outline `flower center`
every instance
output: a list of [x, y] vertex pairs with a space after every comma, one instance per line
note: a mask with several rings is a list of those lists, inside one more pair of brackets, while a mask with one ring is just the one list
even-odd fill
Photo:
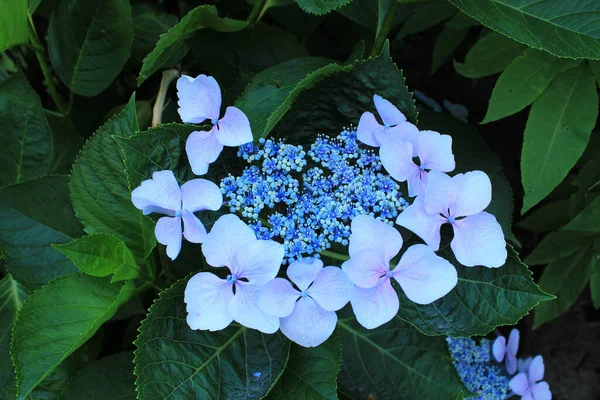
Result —
[[182, 216], [182, 212], [183, 211], [179, 210], [175, 212], [175, 217], [180, 217]]
[[218, 121], [218, 120], [219, 119], [215, 118], [211, 120], [211, 122], [213, 125], [217, 125]]
[[234, 284], [238, 279], [237, 276], [229, 274], [226, 279], [230, 284]]
[[425, 172], [425, 166], [426, 165], [422, 164], [418, 166], [419, 170], [423, 172], [424, 170]]
[[450, 216], [447, 217], [447, 222], [451, 224], [455, 222], [455, 217], [450, 215]]
[[391, 127], [391, 124], [387, 123], [385, 123], [384, 126], [386, 129]]
[[303, 290], [301, 293], [301, 297], [307, 297], [307, 295], [308, 295], [306, 290]]
[[387, 271], [385, 276], [388, 278], [391, 278], [393, 275], [393, 271], [391, 270], [389, 270]]

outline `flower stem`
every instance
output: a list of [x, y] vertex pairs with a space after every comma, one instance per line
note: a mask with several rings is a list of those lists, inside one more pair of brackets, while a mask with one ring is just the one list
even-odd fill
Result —
[[339, 260], [344, 261], [346, 261], [350, 259], [350, 257], [346, 255], [334, 252], [328, 250], [324, 250], [318, 253], [321, 254], [319, 255], [325, 256], [330, 258]]
[[160, 125], [162, 121], [162, 114], [164, 107], [165, 100], [166, 96], [169, 86], [173, 80], [179, 76], [179, 71], [174, 69], [164, 70], [163, 72], [160, 86], [155, 103], [154, 103], [152, 115], [152, 127], [156, 127]]
[[254, 25], [258, 23], [268, 8], [268, 0], [255, 0], [253, 7], [247, 19], [247, 21], [250, 25]]
[[399, 8], [399, 0], [393, 0], [392, 3], [387, 11], [385, 18], [380, 30], [376, 33], [376, 37], [371, 51], [371, 57], [375, 57], [378, 56], [382, 49], [394, 22]]

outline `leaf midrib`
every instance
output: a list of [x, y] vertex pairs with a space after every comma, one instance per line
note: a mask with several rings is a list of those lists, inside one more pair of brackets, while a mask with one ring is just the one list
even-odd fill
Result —
[[86, 48], [86, 44], [88, 41], [88, 36], [93, 27], [95, 22], [97, 18], [98, 11], [101, 5], [102, 4], [97, 4], [94, 13], [91, 23], [89, 24], [83, 39], [81, 47], [78, 52], [77, 59], [75, 64], [73, 68], [73, 75], [70, 83], [69, 88], [75, 87], [76, 80], [78, 73], [80, 63], [83, 57], [84, 51]]

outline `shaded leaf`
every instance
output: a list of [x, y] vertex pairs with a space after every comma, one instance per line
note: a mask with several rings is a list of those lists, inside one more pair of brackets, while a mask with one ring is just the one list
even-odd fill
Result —
[[57, 174], [68, 174], [72, 171], [72, 166], [83, 145], [84, 141], [80, 135], [71, 124], [68, 117], [62, 118], [52, 115], [48, 115], [48, 121], [52, 130], [54, 142], [54, 149], [52, 159], [51, 172]]
[[430, 2], [426, 2], [422, 4], [418, 4], [415, 11], [410, 15], [401, 27], [397, 35], [395, 40], [401, 39], [409, 35], [422, 32], [447, 20], [457, 13], [457, 9], [445, 0], [438, 0]]
[[543, 238], [529, 255], [524, 260], [527, 264], [536, 265], [541, 265], [550, 263], [567, 257], [577, 252], [583, 247], [587, 247], [598, 235], [593, 233], [579, 232], [570, 232], [562, 230], [561, 231], [551, 232]]
[[431, 74], [435, 73], [444, 63], [448, 58], [466, 37], [474, 21], [463, 13], [458, 12], [446, 23], [443, 30], [437, 38], [433, 49]]
[[580, 213], [576, 215], [574, 219], [566, 225], [563, 229], [567, 231], [591, 232], [600, 233], [600, 197], [598, 197], [585, 207]]
[[305, 12], [317, 15], [322, 15], [330, 12], [334, 10], [338, 9], [351, 2], [353, 0], [296, 0], [296, 2]]
[[472, 47], [467, 54], [464, 63], [454, 62], [454, 66], [457, 72], [466, 77], [471, 78], [479, 78], [495, 74], [502, 71], [519, 55], [528, 47], [495, 32], [489, 32]]
[[560, 199], [542, 206], [536, 209], [524, 219], [517, 224], [521, 228], [529, 230], [533, 232], [546, 232], [554, 230], [568, 223], [571, 219], [570, 207], [571, 199]]
[[[145, 57], [152, 52], [161, 34], [166, 32], [180, 20], [174, 15], [162, 12], [152, 5], [143, 3], [133, 3], [132, 8], [133, 36], [132, 53], [132, 58], [141, 63]], [[171, 64], [179, 61], [184, 57], [187, 52], [187, 48], [183, 42], [179, 42], [173, 45], [174, 48], [170, 50], [172, 54], [171, 59], [165, 64]]]
[[29, 37], [27, 13], [28, 8], [27, 4], [27, 0], [12, 0], [0, 3], [0, 52], [1, 52], [15, 45], [27, 43], [29, 42]]

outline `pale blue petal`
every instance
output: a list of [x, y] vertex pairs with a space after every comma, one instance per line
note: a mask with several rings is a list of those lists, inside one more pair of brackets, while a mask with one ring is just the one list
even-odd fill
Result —
[[178, 112], [183, 122], [194, 123], [200, 123], [206, 120], [214, 120], [219, 119], [221, 103], [221, 92], [218, 84], [214, 78], [206, 75], [200, 75], [194, 79], [189, 76], [183, 75], [177, 80]]
[[492, 352], [494, 357], [497, 362], [502, 362], [504, 359], [506, 352], [506, 338], [503, 336], [498, 336], [495, 340], [492, 347]]
[[459, 185], [455, 179], [442, 172], [433, 170], [429, 173], [427, 187], [425, 194], [423, 196], [424, 206], [425, 210], [428, 214], [435, 215], [441, 214], [447, 217], [450, 216], [447, 210], [450, 210], [452, 216], [457, 217], [454, 213], [454, 205], [459, 193]]
[[368, 329], [374, 329], [390, 321], [397, 313], [399, 309], [399, 302], [398, 297], [390, 282], [390, 278], [381, 278], [379, 283], [372, 288], [366, 289], [355, 287], [353, 290], [350, 302], [354, 313], [359, 323], [364, 327]]
[[451, 210], [453, 215], [456, 217], [472, 215], [481, 212], [490, 204], [492, 196], [492, 187], [489, 177], [483, 171], [473, 171], [463, 174], [459, 174], [451, 178], [457, 186], [457, 191], [458, 195]]
[[507, 352], [506, 355], [505, 364], [507, 371], [509, 375], [513, 375], [517, 370], [517, 357], [512, 354]]
[[182, 208], [191, 212], [196, 212], [202, 210], [219, 210], [223, 202], [222, 194], [219, 187], [213, 182], [203, 179], [193, 179], [183, 184], [181, 188]]
[[292, 262], [287, 269], [287, 275], [292, 282], [302, 291], [307, 289], [313, 282], [318, 273], [323, 267], [323, 262], [319, 259], [308, 257]]
[[203, 175], [208, 172], [209, 164], [215, 161], [218, 157], [223, 149], [223, 145], [217, 140], [216, 132], [217, 130], [216, 126], [209, 131], [195, 131], [190, 134], [186, 142], [186, 153], [193, 172], [197, 175]]
[[239, 278], [245, 278], [253, 285], [263, 285], [275, 278], [280, 269], [284, 254], [284, 249], [283, 245], [271, 240], [254, 240], [247, 243], [237, 250], [235, 258], [235, 265], [232, 270], [235, 271]]
[[389, 270], [389, 261], [383, 260], [379, 253], [373, 250], [367, 249], [355, 254], [348, 260], [342, 264], [342, 268], [349, 278], [352, 283], [362, 288], [372, 288], [379, 282], [379, 278], [385, 275]]
[[336, 311], [344, 307], [350, 300], [351, 294], [354, 286], [344, 271], [337, 267], [327, 266], [319, 271], [312, 286], [307, 290], [307, 294], [315, 300], [320, 307], [327, 311]]
[[378, 113], [385, 124], [392, 126], [400, 124], [407, 121], [407, 120], [403, 113], [394, 105], [391, 102], [376, 94], [373, 98], [374, 103]]
[[529, 382], [532, 383], [540, 381], [544, 378], [545, 369], [543, 359], [541, 355], [537, 355], [539, 356], [534, 357], [529, 367], [528, 374], [529, 378]]
[[186, 310], [188, 314], [186, 320], [191, 329], [209, 330], [214, 331], [226, 328], [234, 319], [229, 312], [229, 304], [233, 296], [232, 284], [223, 279], [218, 278], [216, 275], [206, 272], [200, 272], [193, 276], [187, 283], [184, 296], [184, 301], [186, 304]]
[[173, 260], [177, 257], [181, 249], [182, 241], [182, 236], [181, 217], [162, 217], [157, 222], [155, 229], [155, 235], [158, 242], [167, 246], [166, 252], [170, 259]]
[[281, 318], [280, 325], [282, 333], [292, 341], [304, 347], [315, 347], [326, 341], [334, 331], [337, 323], [337, 316], [335, 312], [323, 310], [314, 300], [309, 297], [304, 297], [297, 302], [292, 314], [285, 318]]
[[551, 400], [552, 398], [552, 394], [550, 390], [549, 386], [547, 382], [540, 382], [533, 385], [532, 384], [531, 391], [532, 395], [535, 400]]
[[154, 172], [152, 179], [143, 181], [140, 186], [133, 190], [131, 197], [133, 203], [135, 207], [143, 211], [144, 215], [146, 215], [154, 212], [174, 216], [176, 211], [181, 210], [181, 191], [173, 172], [169, 170], [160, 171]]
[[514, 328], [510, 332], [509, 336], [507, 350], [512, 355], [516, 356], [518, 351], [520, 338], [520, 333], [518, 329]]
[[217, 139], [222, 145], [232, 147], [252, 142], [253, 138], [250, 123], [247, 117], [242, 111], [235, 107], [227, 107], [224, 117], [218, 122]]
[[357, 139], [361, 142], [370, 146], [375, 147], [379, 147], [380, 145], [376, 138], [376, 133], [383, 130], [383, 126], [378, 123], [374, 115], [370, 112], [364, 112], [361, 117], [358, 124], [357, 129]]
[[452, 172], [455, 168], [455, 160], [452, 151], [452, 138], [448, 135], [441, 135], [440, 133], [433, 131], [426, 130], [420, 132], [417, 139], [417, 152], [420, 160], [420, 164], [426, 169], [444, 172]]
[[437, 214], [430, 214], [425, 211], [423, 196], [415, 197], [414, 203], [400, 213], [396, 220], [397, 224], [410, 230], [420, 237], [429, 246], [435, 251], [439, 250], [440, 240], [441, 240], [440, 231], [441, 225], [445, 223], [446, 219]]
[[302, 294], [292, 286], [290, 282], [282, 278], [276, 278], [264, 285], [261, 291], [259, 298], [259, 307], [265, 314], [280, 317], [286, 317], [290, 315], [294, 309], [296, 302]]
[[383, 261], [389, 262], [400, 250], [403, 243], [401, 235], [393, 226], [367, 215], [361, 215], [353, 218], [351, 225], [351, 233], [349, 241], [349, 253], [350, 257], [365, 250], [375, 250]]
[[516, 394], [522, 396], [529, 391], [529, 382], [526, 373], [520, 373], [515, 376], [509, 381], [509, 386], [512, 391]]
[[409, 141], [402, 140], [390, 141], [381, 146], [379, 154], [383, 167], [385, 168], [389, 175], [399, 182], [404, 182], [414, 175], [419, 170], [418, 166], [414, 163], [412, 154], [413, 150], [412, 145]]
[[454, 237], [451, 243], [451, 247], [457, 259], [462, 265], [471, 267], [480, 265], [491, 268], [496, 268], [505, 264], [507, 257], [506, 243], [504, 237], [501, 227], [494, 216], [486, 212], [478, 213], [453, 222]]
[[201, 221], [191, 212], [187, 210], [183, 210], [182, 214], [183, 224], [183, 235], [189, 242], [194, 243], [202, 243], [205, 239], [207, 235], [206, 229]]
[[231, 214], [227, 214], [220, 217], [214, 224], [204, 241], [202, 247], [202, 251], [208, 264], [214, 267], [228, 266], [231, 271], [234, 266], [237, 252], [242, 251], [247, 244], [257, 240], [253, 230], [249, 227], [235, 215]]
[[407, 122], [403, 122], [395, 126], [387, 127], [374, 131], [375, 138], [378, 142], [380, 146], [385, 146], [383, 145], [401, 141], [408, 141], [413, 147], [413, 157], [417, 157], [416, 150], [417, 139], [419, 132], [417, 127], [411, 123]]
[[275, 316], [266, 315], [258, 306], [260, 292], [262, 291], [262, 286], [251, 285], [244, 282], [238, 281], [236, 284], [236, 291], [234, 296], [229, 305], [229, 310], [235, 321], [249, 328], [258, 330], [264, 333], [275, 333], [279, 328], [279, 318]]

